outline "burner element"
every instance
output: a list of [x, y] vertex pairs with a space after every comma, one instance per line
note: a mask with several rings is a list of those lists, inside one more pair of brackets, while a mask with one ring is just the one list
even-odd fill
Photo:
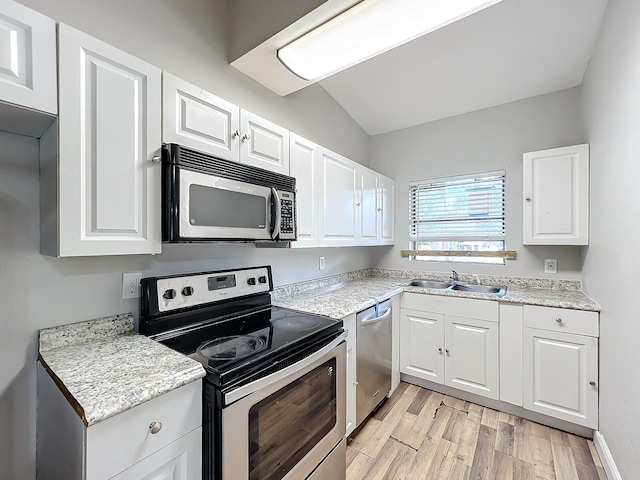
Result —
[[301, 331], [314, 329], [321, 324], [321, 320], [317, 318], [305, 316], [286, 316], [272, 321], [272, 325], [277, 328], [290, 331]]
[[212, 360], [232, 360], [242, 358], [259, 352], [266, 347], [266, 343], [263, 337], [245, 335], [247, 336], [229, 336], [216, 339], [203, 343], [197, 350], [200, 355]]

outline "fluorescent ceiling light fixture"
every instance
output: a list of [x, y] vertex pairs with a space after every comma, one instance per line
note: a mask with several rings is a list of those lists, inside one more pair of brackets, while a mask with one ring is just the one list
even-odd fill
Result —
[[331, 75], [456, 21], [497, 3], [502, 0], [363, 0], [344, 12], [295, 40], [277, 51], [278, 59], [293, 73], [306, 80], [316, 80]]

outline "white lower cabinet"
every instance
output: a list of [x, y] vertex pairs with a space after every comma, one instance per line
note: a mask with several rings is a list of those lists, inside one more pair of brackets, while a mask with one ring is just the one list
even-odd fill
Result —
[[108, 479], [127, 480], [153, 479], [158, 480], [184, 480], [199, 479], [202, 474], [202, 381], [195, 381], [107, 419], [87, 427], [43, 366], [38, 364], [37, 478], [43, 480], [55, 479], [76, 480], [104, 480]]
[[354, 314], [342, 320], [347, 336], [346, 367], [346, 436], [350, 435], [356, 427], [356, 406], [357, 384], [356, 367], [357, 369], [356, 356], [357, 352], [356, 339], [356, 315]]
[[531, 328], [524, 328], [524, 408], [591, 428], [598, 429], [598, 338]]
[[446, 315], [445, 319], [446, 323], [445, 342], [445, 384], [452, 387], [498, 400], [498, 323], [484, 320]]
[[434, 382], [494, 399], [498, 399], [498, 326], [496, 322], [435, 313], [403, 310], [401, 316], [400, 372]]

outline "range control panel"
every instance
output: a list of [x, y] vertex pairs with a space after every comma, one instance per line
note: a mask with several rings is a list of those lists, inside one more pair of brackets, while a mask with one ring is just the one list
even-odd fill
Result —
[[272, 288], [272, 281], [269, 267], [257, 267], [248, 269], [163, 277], [150, 280], [156, 283], [158, 312], [168, 312], [180, 309], [253, 294], [269, 292]]

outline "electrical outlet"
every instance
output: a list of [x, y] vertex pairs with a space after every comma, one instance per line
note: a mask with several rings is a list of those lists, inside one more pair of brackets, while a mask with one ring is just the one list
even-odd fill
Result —
[[544, 262], [544, 273], [550, 273], [554, 274], [557, 273], [557, 259], [545, 259]]
[[131, 273], [123, 273], [122, 278], [122, 299], [140, 298], [140, 286], [142, 275], [140, 272], [135, 272]]
[[319, 270], [324, 270], [325, 268], [325, 258], [324, 256], [320, 256], [319, 259]]

